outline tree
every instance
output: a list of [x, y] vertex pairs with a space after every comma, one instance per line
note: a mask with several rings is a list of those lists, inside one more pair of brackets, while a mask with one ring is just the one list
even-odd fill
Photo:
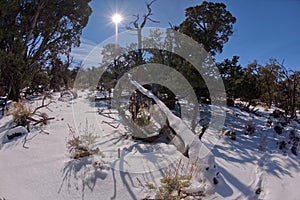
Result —
[[243, 68], [243, 73], [241, 77], [237, 80], [237, 96], [241, 98], [243, 100], [247, 102], [246, 108], [249, 109], [251, 105], [255, 105], [254, 99], [255, 100], [259, 99], [261, 92], [258, 79], [259, 78], [258, 73], [258, 69], [259, 65], [255, 60], [254, 62], [250, 64], [245, 68]]
[[298, 92], [300, 81], [300, 76], [299, 72], [292, 70], [290, 70], [286, 69], [284, 65], [277, 62], [277, 64], [281, 67], [280, 71], [281, 81], [279, 85], [281, 92], [281, 96], [280, 107], [284, 109], [285, 111], [286, 116], [292, 119], [297, 118], [296, 111], [297, 105], [299, 102], [297, 103], [297, 99], [299, 98], [299, 94]]
[[233, 32], [233, 25], [236, 21], [236, 18], [232, 16], [230, 12], [226, 10], [226, 5], [222, 3], [218, 3], [208, 2], [204, 1], [201, 5], [196, 6], [187, 8], [185, 13], [186, 19], [181, 23], [179, 27], [179, 31], [191, 37], [198, 42], [202, 44], [207, 52], [212, 56], [216, 55], [217, 52], [221, 53], [224, 45], [229, 39]]
[[227, 95], [230, 97], [235, 98], [237, 98], [238, 90], [238, 84], [237, 86], [238, 80], [240, 80], [243, 74], [243, 72], [242, 68], [240, 64], [238, 64], [239, 57], [237, 56], [232, 56], [234, 57], [230, 60], [231, 59], [226, 59], [222, 62], [217, 64], [217, 66], [223, 79]]
[[151, 16], [153, 15], [151, 5], [157, 0], [153, 0], [149, 3], [146, 3], [147, 11], [148, 11], [147, 13], [143, 15], [143, 19], [141, 23], [139, 25], [139, 21], [140, 19], [139, 14], [135, 15], [133, 15], [137, 18], [130, 24], [133, 24], [133, 27], [129, 27], [128, 25], [127, 29], [131, 30], [135, 30], [137, 31], [138, 39], [138, 59], [138, 65], [143, 64], [142, 53], [142, 46], [143, 48], [142, 41], [142, 36], [141, 34], [142, 30], [145, 26], [148, 20], [149, 21], [156, 23], [160, 23], [157, 21], [152, 19]]
[[278, 92], [279, 72], [281, 67], [277, 64], [275, 59], [270, 59], [270, 63], [269, 63], [265, 66], [260, 66], [258, 70], [259, 74], [259, 82], [261, 90], [261, 96], [260, 98], [262, 101], [267, 103], [269, 107], [273, 104], [271, 103], [275, 103], [276, 97], [276, 95]]
[[48, 60], [51, 60], [52, 55], [68, 55], [74, 46], [79, 46], [80, 42], [80, 37], [82, 30], [87, 24], [90, 15], [92, 11], [88, 4], [91, 0], [67, 0], [63, 1], [55, 0], [50, 1], [46, 0], [26, 1], [28, 0], [10, 0], [12, 1], [0, 0], [0, 53], [1, 81], [4, 85], [11, 99], [18, 100], [19, 96], [19, 91], [25, 86], [31, 83], [34, 74], [42, 69], [45, 65], [49, 64]]

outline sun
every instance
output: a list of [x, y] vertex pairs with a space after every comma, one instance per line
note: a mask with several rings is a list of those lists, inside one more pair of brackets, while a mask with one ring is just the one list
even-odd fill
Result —
[[112, 21], [116, 24], [120, 23], [122, 20], [123, 19], [121, 15], [117, 13], [112, 16]]

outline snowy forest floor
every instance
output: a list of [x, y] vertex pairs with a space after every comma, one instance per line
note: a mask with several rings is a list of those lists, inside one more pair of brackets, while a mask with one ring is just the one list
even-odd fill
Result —
[[[93, 107], [89, 102], [86, 92], [80, 92], [78, 98], [71, 101], [58, 101], [59, 93], [54, 93], [54, 102], [49, 105], [49, 109], [43, 108], [48, 115], [56, 118], [44, 127], [33, 128], [30, 133], [7, 141], [6, 136], [13, 126], [12, 115], [4, 116], [0, 119], [0, 199], [13, 200], [29, 199], [34, 200], [59, 199], [117, 199], [128, 200], [146, 198], [147, 192], [141, 187], [137, 178], [144, 183], [153, 183], [158, 184], [164, 173], [163, 168], [151, 172], [129, 173], [118, 170], [118, 149], [125, 149], [133, 151], [155, 151], [155, 149], [161, 149], [173, 152], [174, 156], [181, 156], [173, 145], [155, 144], [143, 145], [127, 138], [128, 132], [127, 127], [119, 123], [118, 115], [111, 110], [112, 114], [104, 114], [110, 112], [103, 107], [102, 114], [98, 115], [98, 108]], [[292, 144], [288, 144], [290, 132], [293, 128], [299, 138], [300, 125], [293, 120], [285, 127], [282, 134], [277, 134], [274, 130], [274, 124], [279, 123], [280, 119], [273, 119], [273, 124], [270, 128], [266, 122], [272, 110], [266, 111], [260, 109], [261, 117], [256, 116], [230, 106], [226, 110], [226, 121], [223, 129], [235, 131], [237, 140], [233, 140], [220, 132], [219, 140], [212, 150], [218, 167], [220, 182], [214, 186], [214, 191], [203, 199], [257, 199], [276, 200], [284, 199], [295, 200], [299, 199], [300, 191], [297, 190], [297, 185], [300, 181], [300, 155], [294, 155], [290, 150]], [[71, 159], [66, 146], [70, 134], [68, 125], [79, 128], [84, 128], [87, 121], [89, 130], [100, 136], [97, 144], [105, 157], [97, 156], [91, 156], [76, 160]], [[245, 125], [250, 122], [255, 128], [254, 133], [245, 136]], [[40, 100], [33, 100], [28, 102], [33, 108], [40, 104]], [[287, 145], [285, 150], [278, 149], [281, 141], [286, 141]], [[74, 109], [80, 109], [80, 115], [74, 116]], [[102, 163], [100, 167], [94, 163]]]

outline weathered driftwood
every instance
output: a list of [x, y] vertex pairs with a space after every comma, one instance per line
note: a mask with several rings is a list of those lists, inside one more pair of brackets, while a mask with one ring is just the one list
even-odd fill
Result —
[[46, 115], [42, 113], [41, 113], [37, 111], [43, 108], [46, 108], [51, 111], [48, 107], [52, 102], [51, 103], [51, 99], [48, 103], [45, 103], [46, 98], [50, 97], [48, 96], [50, 95], [45, 94], [42, 100], [42, 104], [34, 109], [27, 117], [26, 115], [25, 122], [24, 120], [23, 124], [19, 124], [25, 127], [26, 126], [28, 132], [30, 132], [30, 127], [31, 123], [33, 126], [40, 125], [38, 124], [46, 125], [49, 120], [52, 120], [56, 118], [52, 117], [49, 117]]
[[130, 79], [129, 82], [138, 90], [143, 94], [154, 100], [159, 107], [162, 112], [166, 115], [167, 121], [167, 125], [171, 128], [174, 133], [174, 136], [171, 142], [176, 146], [177, 150], [181, 152], [184, 155], [188, 157], [190, 162], [197, 164], [204, 167], [206, 166], [206, 170], [203, 173], [204, 177], [208, 180], [213, 184], [218, 184], [217, 173], [217, 168], [214, 157], [210, 150], [206, 146], [192, 131], [182, 120], [182, 119], [173, 114], [165, 104], [161, 101], [152, 93], [146, 89], [137, 82]]
[[204, 157], [209, 153], [209, 151], [205, 145], [200, 141], [198, 137], [195, 137], [195, 135], [187, 126], [183, 121], [182, 119], [173, 114], [167, 106], [152, 93], [146, 89], [137, 82], [133, 80], [129, 80], [130, 84], [133, 86], [143, 94], [150, 98], [152, 98], [156, 103], [164, 114], [166, 115], [167, 119], [168, 126], [172, 128], [176, 134], [172, 140], [172, 141], [179, 151], [186, 155], [191, 159], [203, 158]]

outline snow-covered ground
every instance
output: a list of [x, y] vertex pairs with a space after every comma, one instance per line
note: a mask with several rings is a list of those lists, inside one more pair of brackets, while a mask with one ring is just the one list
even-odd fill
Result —
[[[72, 101], [58, 101], [59, 94], [54, 94], [54, 102], [49, 105], [49, 109], [44, 108], [50, 117], [55, 117], [49, 124], [40, 128], [35, 128], [28, 133], [22, 128], [13, 129], [12, 116], [5, 116], [0, 119], [0, 197], [9, 200], [83, 199], [118, 199], [127, 200], [144, 198], [149, 194], [141, 186], [138, 180], [144, 183], [159, 183], [165, 171], [165, 167], [183, 158], [182, 154], [176, 150], [175, 146], [162, 143], [149, 144], [133, 141], [128, 138], [128, 128], [121, 123], [116, 111], [107, 109], [100, 104], [94, 105], [90, 103], [86, 92], [78, 92], [78, 98]], [[226, 108], [226, 120], [223, 130], [231, 130], [236, 132], [236, 140], [232, 140], [220, 131], [220, 138], [212, 151], [217, 164], [219, 182], [205, 199], [256, 199], [279, 200], [283, 199], [294, 200], [300, 199], [300, 191], [296, 188], [300, 180], [300, 158], [291, 153], [290, 149], [291, 145], [287, 143], [287, 148], [285, 152], [279, 149], [279, 142], [283, 140], [288, 141], [290, 131], [294, 129], [298, 137], [300, 133], [300, 124], [293, 122], [287, 125], [280, 136], [273, 129], [278, 119], [273, 119], [273, 127], [268, 127], [267, 120], [269, 114], [261, 109], [262, 117], [257, 116], [241, 111], [236, 108]], [[89, 130], [99, 136], [96, 145], [105, 156], [96, 155], [76, 160], [71, 159], [66, 144], [70, 136], [69, 126], [82, 130], [88, 126]], [[245, 135], [245, 125], [251, 123], [256, 128], [252, 135]], [[22, 135], [11, 140], [7, 140], [7, 136], [15, 131], [24, 133]], [[40, 101], [35, 100], [30, 102], [31, 107], [39, 106]]]

